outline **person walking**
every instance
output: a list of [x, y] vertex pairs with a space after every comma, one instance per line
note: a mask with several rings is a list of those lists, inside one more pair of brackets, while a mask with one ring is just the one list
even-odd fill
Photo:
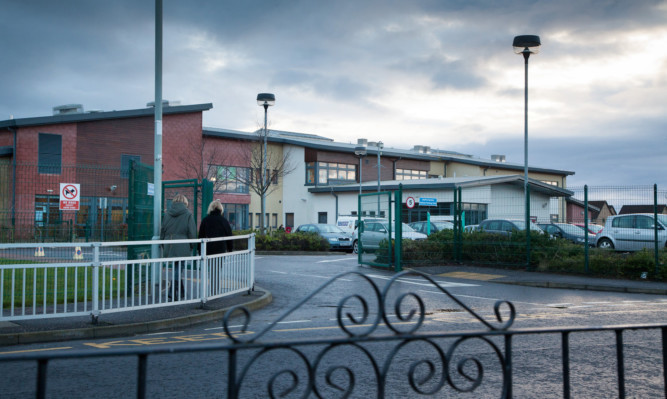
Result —
[[[160, 240], [171, 240], [192, 239], [196, 239], [196, 225], [193, 215], [188, 209], [188, 200], [183, 194], [178, 194], [173, 198], [171, 206], [163, 217], [160, 236]], [[195, 243], [177, 243], [173, 244], [163, 244], [163, 257], [186, 257], [192, 255], [192, 251], [195, 247]], [[178, 288], [178, 292], [175, 293], [177, 299], [185, 299], [185, 291], [183, 281], [181, 278], [181, 270], [185, 265], [185, 261], [176, 261], [172, 263], [175, 270], [173, 284], [174, 289]], [[172, 291], [168, 289], [168, 296], [171, 297]]]
[[[224, 209], [219, 200], [214, 200], [209, 204], [207, 216], [203, 218], [200, 225], [198, 238], [203, 238], [228, 237], [233, 235], [231, 226], [228, 220], [223, 215]], [[206, 255], [213, 255], [233, 251], [233, 240], [225, 240], [223, 241], [216, 241], [207, 243], [206, 250]]]

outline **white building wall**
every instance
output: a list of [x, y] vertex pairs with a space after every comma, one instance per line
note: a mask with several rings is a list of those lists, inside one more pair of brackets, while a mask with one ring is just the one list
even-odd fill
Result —
[[[518, 219], [524, 220], [525, 216], [525, 199], [523, 187], [507, 185], [491, 185], [492, 199], [488, 208], [488, 218], [495, 218]], [[530, 212], [531, 218], [535, 218], [539, 221], [548, 221], [550, 217], [550, 197], [539, 193], [531, 193]]]
[[290, 213], [294, 213], [294, 227], [311, 222], [313, 203], [312, 196], [308, 192], [308, 188], [305, 184], [305, 162], [304, 147], [285, 144], [283, 150], [289, 155], [290, 161], [290, 165], [295, 166], [294, 170], [283, 178], [283, 220], [285, 220], [285, 214]]

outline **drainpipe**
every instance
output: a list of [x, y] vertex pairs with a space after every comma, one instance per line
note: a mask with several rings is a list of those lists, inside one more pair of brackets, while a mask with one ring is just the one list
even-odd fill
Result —
[[396, 180], [396, 166], [397, 162], [401, 160], [403, 158], [401, 157], [398, 158], [392, 161], [393, 166], [392, 169], [392, 180]]
[[12, 223], [12, 227], [15, 227], [15, 216], [16, 210], [15, 212], [16, 196], [16, 171], [17, 165], [16, 161], [17, 155], [17, 132], [15, 128], [9, 127], [7, 128], [13, 132], [13, 159], [12, 163], [13, 168], [12, 173], [12, 203], [11, 207]]
[[338, 214], [338, 195], [334, 193], [333, 189], [333, 185], [331, 188], [331, 193], [335, 198], [335, 222], [337, 222]]

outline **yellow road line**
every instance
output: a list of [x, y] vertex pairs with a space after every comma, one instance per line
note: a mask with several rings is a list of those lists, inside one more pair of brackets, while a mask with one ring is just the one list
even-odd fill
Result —
[[46, 348], [38, 349], [24, 350], [14, 351], [4, 352], [0, 352], [0, 355], [9, 354], [22, 353], [39, 352], [44, 351], [63, 350], [68, 349], [72, 349], [72, 347], [59, 347], [55, 348]]
[[450, 272], [448, 273], [439, 274], [438, 276], [442, 277], [459, 278], [464, 279], [479, 280], [486, 281], [504, 277], [503, 275], [484, 274], [480, 273], [462, 272]]

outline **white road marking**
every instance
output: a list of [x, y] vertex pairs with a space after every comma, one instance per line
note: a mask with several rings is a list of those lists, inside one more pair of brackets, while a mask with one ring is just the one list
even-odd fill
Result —
[[343, 261], [354, 260], [356, 263], [356, 259], [346, 258], [339, 258], [341, 259], [328, 260], [324, 260], [316, 262], [317, 263], [325, 263], [336, 262]]
[[279, 324], [284, 324], [301, 323], [307, 323], [311, 321], [309, 320], [297, 320], [295, 321], [283, 321], [276, 323]]
[[184, 333], [184, 331], [170, 331], [168, 332], [160, 332], [144, 334], [146, 336], [163, 335], [173, 334], [177, 334]]
[[592, 305], [603, 304], [610, 304], [613, 302], [607, 301], [600, 301], [598, 302], [582, 302], [582, 304], [588, 304]]
[[[439, 281], [435, 281], [442, 287], [475, 287], [480, 285], [475, 284], [457, 283]], [[397, 281], [408, 284], [432, 287], [434, 286], [430, 282], [422, 283], [415, 282], [407, 280], [408, 279], [399, 278]], [[375, 275], [369, 274], [368, 277], [381, 279], [385, 280], [389, 280], [393, 277], [388, 277], [379, 275]]]
[[542, 306], [561, 308], [559, 307], [568, 307], [575, 306], [574, 304], [570, 303], [555, 303], [551, 304], [546, 304]]
[[272, 270], [269, 271], [271, 272], [281, 274], [289, 274], [286, 272]]

